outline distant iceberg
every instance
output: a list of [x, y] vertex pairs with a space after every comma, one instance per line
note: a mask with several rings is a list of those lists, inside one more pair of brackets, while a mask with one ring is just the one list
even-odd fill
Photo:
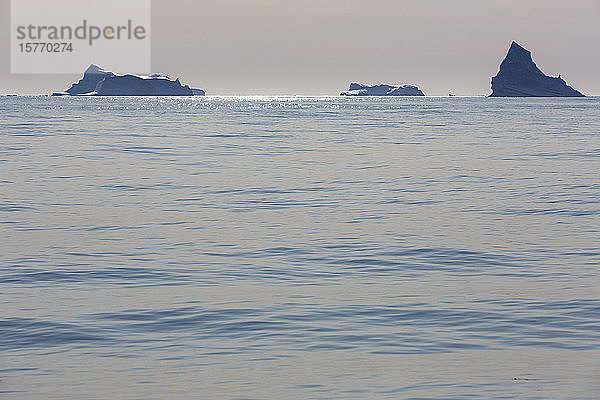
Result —
[[556, 77], [547, 76], [537, 67], [532, 58], [531, 52], [513, 41], [505, 58], [501, 64], [498, 74], [492, 78], [492, 93], [489, 97], [585, 97], [582, 93], [574, 89], [563, 80], [560, 75]]
[[172, 81], [169, 77], [157, 74], [148, 76], [129, 74], [117, 74], [113, 72], [105, 70], [96, 65], [92, 64], [84, 73], [83, 78], [72, 85], [67, 91], [53, 93], [53, 96], [204, 96], [205, 92], [201, 89], [193, 89], [186, 85], [182, 85], [178, 79]]
[[411, 85], [395, 86], [384, 84], [370, 86], [357, 83], [351, 83], [348, 90], [339, 94], [342, 96], [424, 96], [424, 93], [416, 86]]

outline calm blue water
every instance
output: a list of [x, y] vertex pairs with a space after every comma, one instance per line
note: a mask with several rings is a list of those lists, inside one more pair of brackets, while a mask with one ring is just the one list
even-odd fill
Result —
[[600, 98], [570, 99], [409, 98], [357, 99], [337, 98], [90, 98], [0, 97], [0, 399], [550, 399], [595, 399], [600, 391]]

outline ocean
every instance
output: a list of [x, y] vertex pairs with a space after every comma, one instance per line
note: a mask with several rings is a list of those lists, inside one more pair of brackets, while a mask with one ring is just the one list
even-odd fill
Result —
[[102, 98], [0, 97], [0, 399], [597, 399], [600, 393], [600, 97], [563, 99], [266, 97]]

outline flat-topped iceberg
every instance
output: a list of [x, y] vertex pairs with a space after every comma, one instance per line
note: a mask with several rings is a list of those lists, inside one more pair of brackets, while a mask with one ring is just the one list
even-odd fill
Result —
[[551, 77], [544, 74], [537, 66], [532, 59], [531, 52], [521, 46], [513, 41], [507, 54], [500, 66], [498, 74], [492, 78], [492, 93], [489, 97], [584, 97], [584, 95], [567, 84], [560, 76], [556, 77]]
[[206, 93], [200, 89], [193, 89], [186, 85], [182, 85], [178, 78], [173, 80], [166, 76], [157, 74], [148, 76], [129, 74], [117, 74], [113, 72], [105, 70], [93, 64], [84, 72], [83, 78], [72, 85], [69, 89], [64, 92], [53, 93], [54, 96], [66, 95], [75, 96], [195, 96], [193, 95], [202, 96]]
[[410, 85], [396, 86], [384, 84], [370, 86], [357, 83], [351, 83], [348, 90], [339, 94], [342, 96], [424, 96], [424, 93], [416, 86]]

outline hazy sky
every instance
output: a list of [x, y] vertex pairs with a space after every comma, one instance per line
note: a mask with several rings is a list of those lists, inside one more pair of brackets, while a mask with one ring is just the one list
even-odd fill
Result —
[[[597, 27], [600, 20], [600, 0], [238, 0], [154, 0], [152, 26], [153, 71], [181, 78], [183, 82], [206, 90], [208, 94], [239, 95], [275, 94], [334, 95], [347, 88], [349, 82], [416, 84], [428, 95], [481, 95], [490, 93], [490, 78], [494, 74], [513, 39], [533, 52], [534, 60], [546, 74], [562, 76], [572, 86], [588, 95], [600, 95], [600, 32]], [[38, 94], [67, 89], [79, 75], [10, 75], [9, 48], [9, 0], [0, 0], [0, 45], [2, 53], [0, 68], [0, 93]]]

